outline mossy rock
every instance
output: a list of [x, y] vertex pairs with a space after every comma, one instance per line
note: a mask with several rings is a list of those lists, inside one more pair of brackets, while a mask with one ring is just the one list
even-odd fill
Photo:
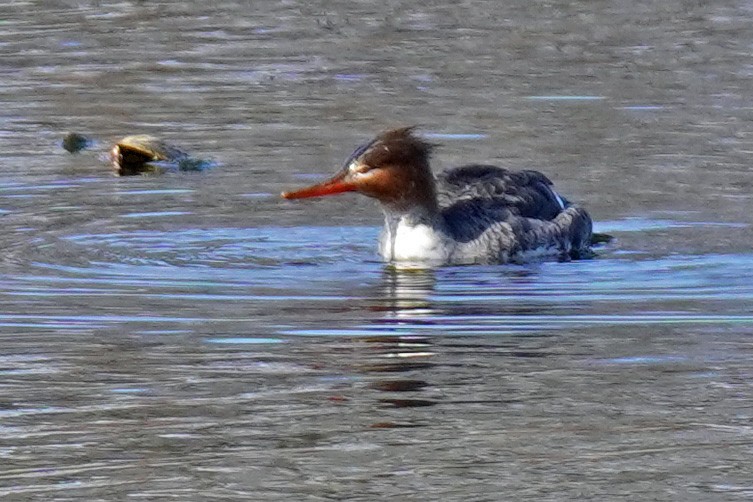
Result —
[[160, 172], [169, 168], [172, 163], [179, 169], [180, 163], [189, 160], [188, 154], [181, 150], [166, 143], [157, 137], [149, 135], [133, 135], [121, 139], [113, 147], [111, 151], [111, 159], [114, 167], [118, 174], [122, 176]]

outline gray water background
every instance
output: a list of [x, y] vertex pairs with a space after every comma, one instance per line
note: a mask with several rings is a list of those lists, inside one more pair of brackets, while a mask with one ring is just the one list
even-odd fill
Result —
[[[753, 4], [746, 1], [336, 2], [59, 1], [4, 1], [0, 19], [0, 498], [14, 500], [748, 500], [753, 497], [753, 178], [749, 166], [753, 143]], [[373, 202], [353, 195], [297, 203], [279, 200], [279, 191], [319, 180], [337, 168], [354, 147], [384, 128], [410, 124], [441, 145], [435, 156], [435, 170], [472, 161], [543, 170], [570, 199], [581, 202], [616, 240], [590, 261], [499, 266], [450, 267], [409, 273], [390, 270], [378, 261], [374, 247], [382, 216]], [[154, 133], [217, 164], [207, 172], [116, 178], [102, 157], [114, 140], [133, 133]], [[98, 138], [93, 150], [71, 156], [59, 144], [69, 130]]]

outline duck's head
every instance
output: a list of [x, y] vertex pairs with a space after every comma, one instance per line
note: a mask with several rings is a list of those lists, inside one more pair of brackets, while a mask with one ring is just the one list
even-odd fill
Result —
[[321, 183], [298, 190], [281, 193], [284, 199], [297, 199], [323, 196], [354, 191], [378, 199], [384, 206], [392, 210], [403, 211], [415, 206], [424, 206], [432, 210], [436, 208], [436, 194], [434, 180], [429, 164], [429, 159], [433, 145], [416, 136], [413, 132], [415, 127], [407, 127], [383, 132], [371, 141], [356, 149], [337, 173], [329, 179]]

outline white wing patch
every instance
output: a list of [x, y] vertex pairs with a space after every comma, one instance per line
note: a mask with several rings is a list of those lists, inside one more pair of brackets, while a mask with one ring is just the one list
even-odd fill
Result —
[[563, 198], [554, 190], [550, 188], [550, 189], [552, 193], [556, 199], [560, 207], [560, 209], [564, 210], [566, 206], [565, 205]]

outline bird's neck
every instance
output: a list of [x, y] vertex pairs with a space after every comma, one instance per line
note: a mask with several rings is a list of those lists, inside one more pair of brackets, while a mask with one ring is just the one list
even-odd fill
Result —
[[435, 219], [439, 213], [437, 194], [436, 181], [427, 162], [406, 171], [413, 173], [410, 177], [398, 178], [396, 185], [400, 188], [387, 197], [380, 198], [380, 202], [388, 220], [396, 218], [424, 222]]

